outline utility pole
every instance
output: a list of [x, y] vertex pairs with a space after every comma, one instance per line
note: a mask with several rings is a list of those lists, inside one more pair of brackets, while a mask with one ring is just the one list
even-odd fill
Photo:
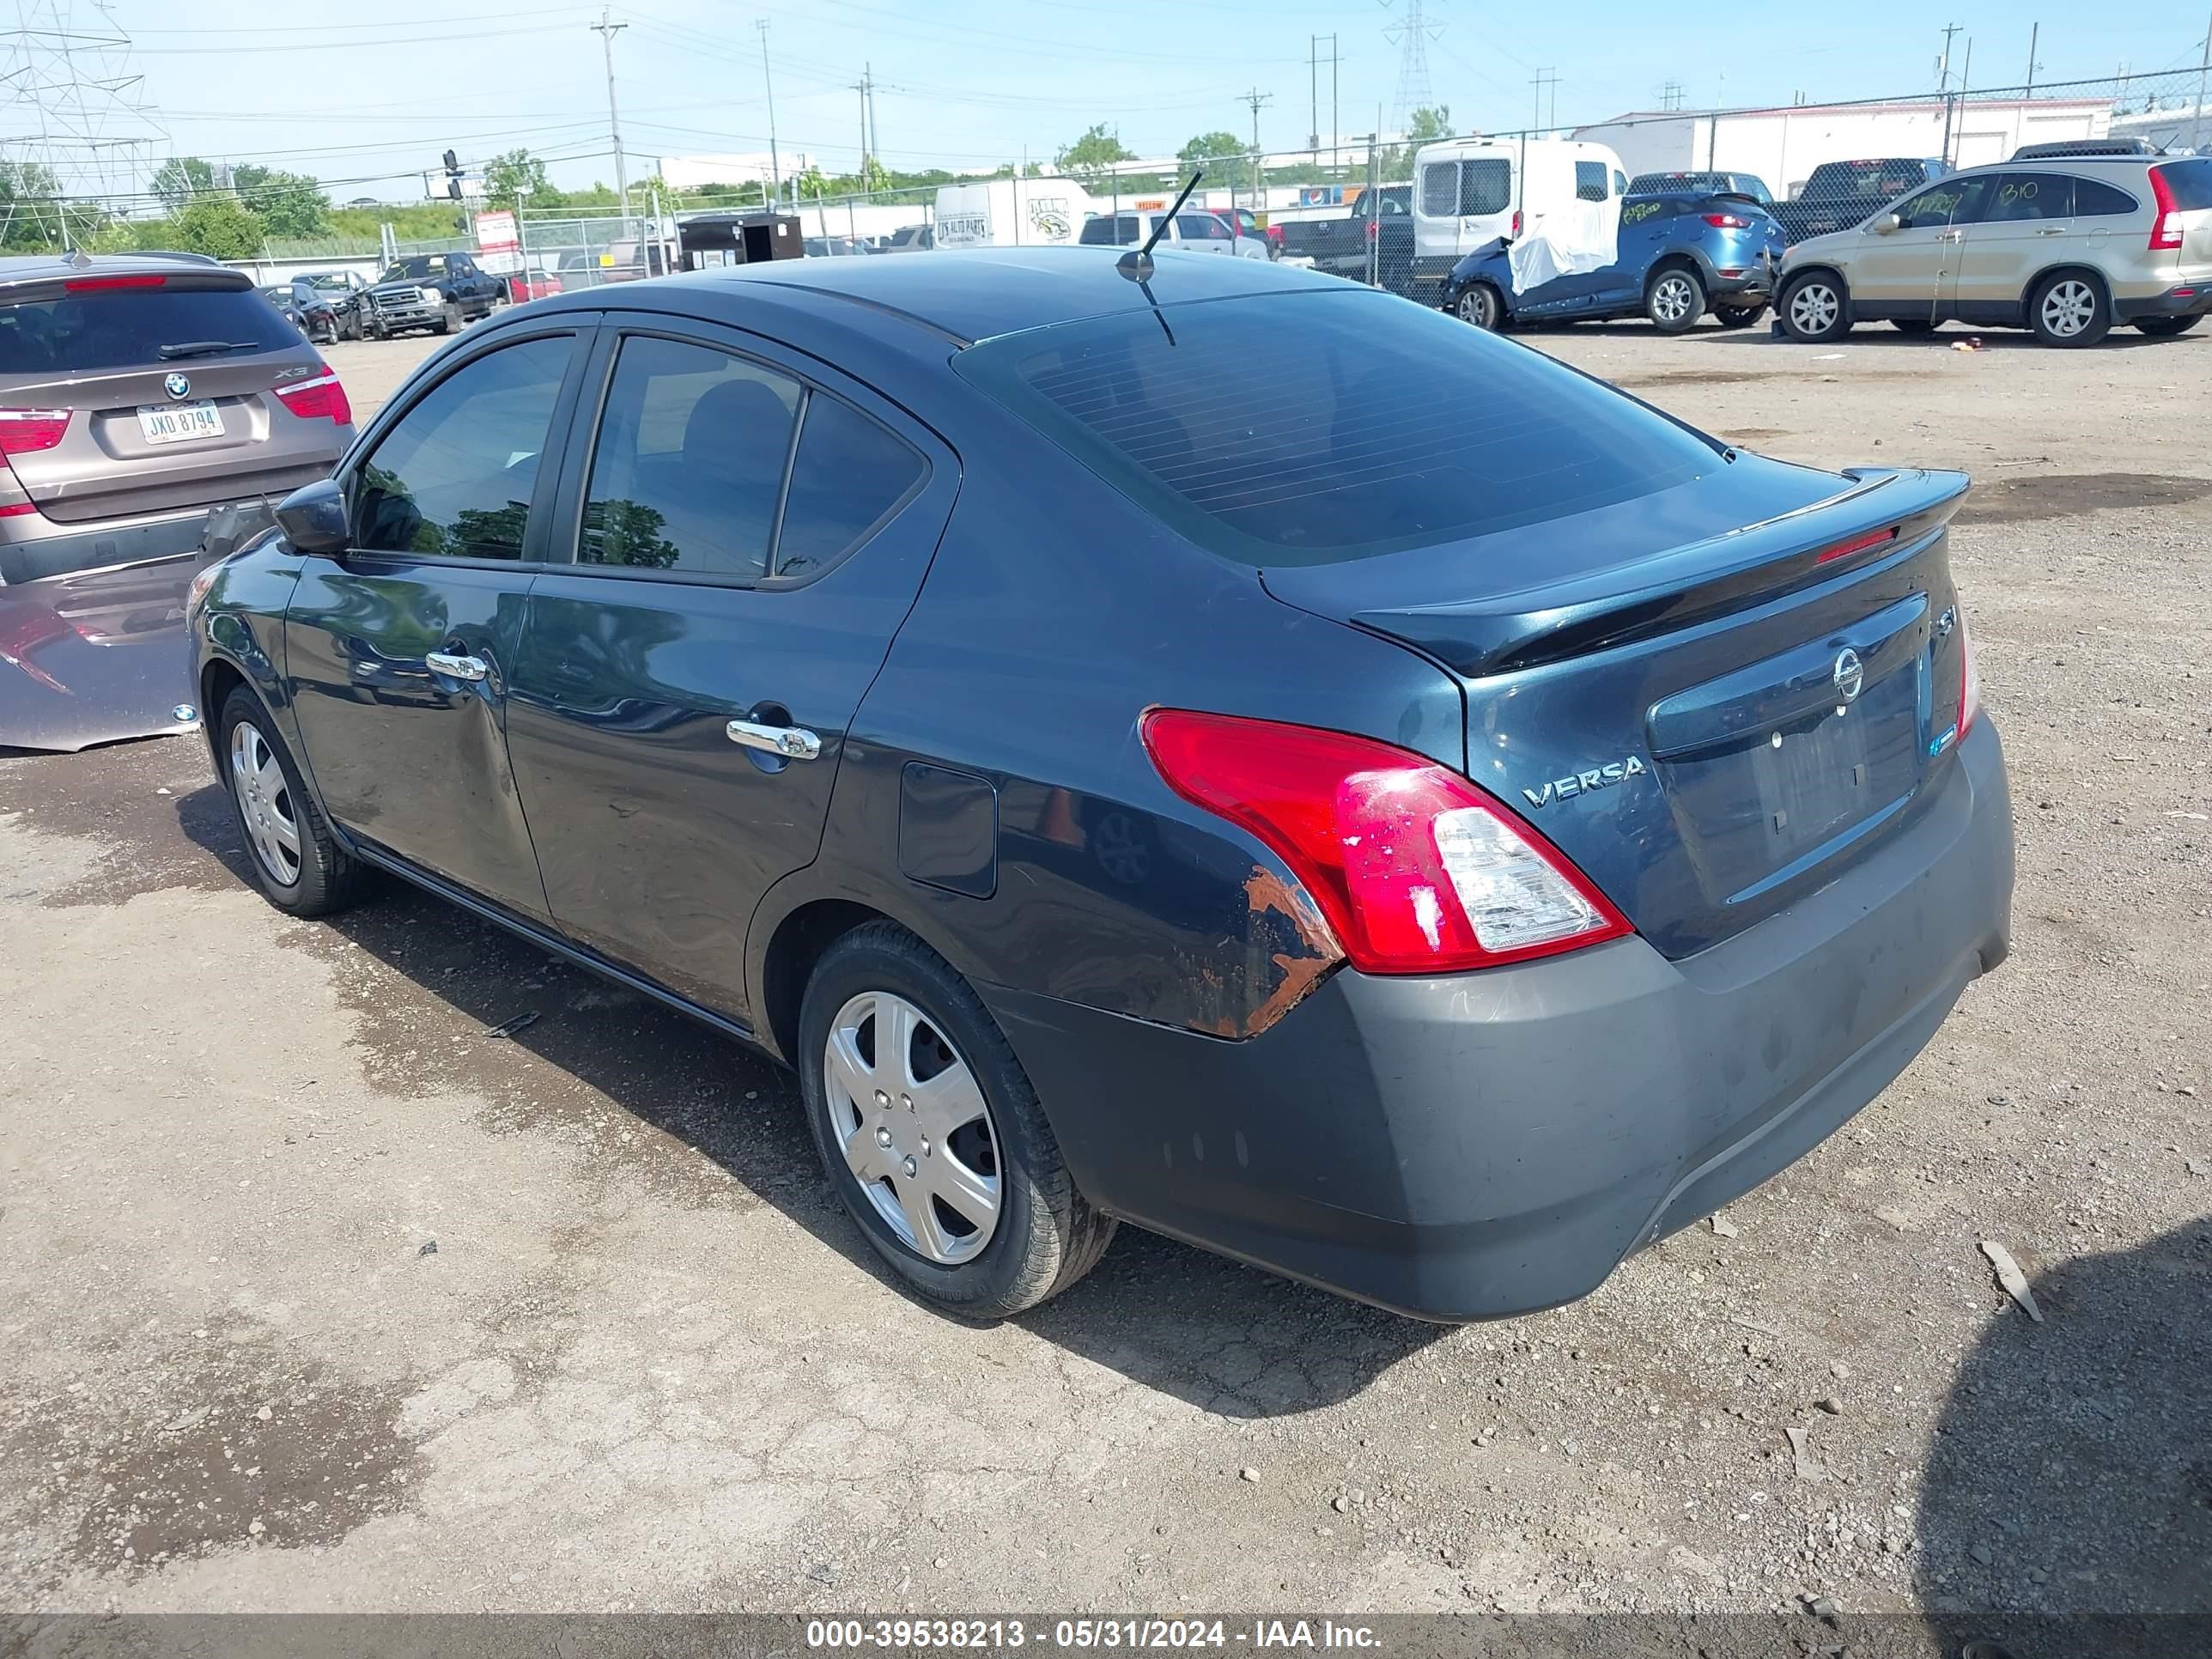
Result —
[[864, 82], [870, 153], [877, 157], [880, 166], [880, 134], [874, 100], [878, 84], [872, 79], [872, 65], [864, 62]]
[[780, 200], [781, 189], [780, 162], [775, 131], [772, 79], [768, 47], [769, 20], [758, 18], [756, 24], [761, 41], [769, 129], [771, 146], [771, 167], [776, 196]]
[[630, 217], [630, 203], [623, 150], [619, 128], [612, 52], [613, 37], [628, 25], [611, 23], [611, 11], [604, 7], [601, 22], [589, 27], [602, 35], [605, 61], [611, 135], [622, 214], [626, 226]]
[[1272, 94], [1260, 94], [1255, 87], [1241, 100], [1247, 102], [1251, 111], [1253, 127], [1253, 150], [1251, 161], [1253, 196], [1251, 206], [1256, 210], [1263, 207], [1261, 181], [1261, 151], [1259, 131], [1259, 112], [1263, 106], [1272, 101]]
[[2039, 21], [2031, 23], [2031, 41], [2024, 99], [2032, 98], [2036, 74], [2040, 66], [2037, 60], [2037, 50], [2039, 33]]
[[2206, 93], [2208, 76], [2212, 76], [2212, 17], [2208, 17], [2207, 31], [2203, 47], [2191, 138], [2192, 145], [2202, 150], [2205, 145], [2206, 126]]
[[1951, 139], [1955, 105], [1949, 91], [1949, 60], [1953, 37], [1963, 30], [1963, 26], [1954, 23], [1943, 28], [1944, 44], [1939, 64], [1939, 92], [1944, 99], [1944, 127], [1942, 149], [1947, 165], [1951, 153]]
[[1556, 88], [1559, 79], [1552, 68], [1547, 67], [1538, 70], [1532, 82], [1535, 88], [1534, 124], [1540, 130], [1544, 125], [1544, 103], [1547, 87], [1551, 89], [1553, 116], [1556, 118]]
[[1310, 35], [1310, 110], [1309, 145], [1310, 159], [1317, 162], [1318, 157], [1317, 74], [1317, 35]]
[[860, 163], [859, 173], [862, 190], [866, 190], [869, 170], [870, 147], [871, 80], [868, 66], [865, 63], [862, 81], [853, 84], [852, 88], [860, 94]]

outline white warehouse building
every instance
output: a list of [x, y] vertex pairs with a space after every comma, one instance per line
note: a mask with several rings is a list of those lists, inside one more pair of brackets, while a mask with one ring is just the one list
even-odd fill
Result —
[[[1878, 157], [1933, 157], [1947, 155], [1947, 106], [1941, 100], [1908, 102], [1786, 106], [1750, 110], [1642, 112], [1573, 130], [1572, 137], [1606, 143], [1619, 155], [1630, 174], [1665, 171], [1729, 171], [1757, 174], [1778, 198], [1794, 194], [1814, 167], [1825, 162]], [[1948, 160], [1960, 168], [2002, 161], [2024, 144], [2106, 137], [2112, 125], [2110, 100], [1967, 99], [1949, 105]]]

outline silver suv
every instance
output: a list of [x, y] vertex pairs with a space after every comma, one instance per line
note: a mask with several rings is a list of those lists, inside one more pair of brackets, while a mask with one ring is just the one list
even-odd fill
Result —
[[[62, 750], [176, 728], [173, 709], [188, 700], [182, 628], [187, 584], [234, 526], [264, 517], [261, 506], [327, 474], [352, 436], [351, 411], [338, 380], [313, 347], [238, 272], [189, 255], [42, 256], [0, 259], [0, 744]], [[212, 510], [219, 544], [208, 546]]]
[[1790, 247], [1779, 270], [1778, 314], [1781, 329], [1802, 342], [1832, 342], [1859, 320], [1887, 320], [1905, 332], [1924, 333], [1949, 320], [1984, 327], [2028, 327], [2049, 345], [2094, 345], [2119, 322], [2154, 336], [2181, 334], [2212, 309], [2212, 157], [2073, 156], [2014, 161], [1954, 173], [1900, 198], [1853, 228], [1808, 239]]

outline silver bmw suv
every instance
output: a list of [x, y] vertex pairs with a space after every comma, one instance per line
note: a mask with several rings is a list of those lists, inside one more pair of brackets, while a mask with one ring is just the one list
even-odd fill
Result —
[[2014, 161], [1955, 173], [1898, 199], [1854, 228], [1801, 241], [1789, 248], [1778, 273], [1778, 326], [1801, 342], [1838, 340], [1857, 320], [1883, 320], [1906, 332], [1927, 332], [1949, 320], [1982, 327], [2028, 327], [2049, 345], [2090, 346], [2123, 323], [2154, 336], [2181, 334], [2212, 310], [2212, 156], [2075, 155]]
[[197, 568], [227, 548], [209, 543], [210, 529], [260, 517], [263, 505], [328, 473], [352, 435], [351, 411], [339, 381], [314, 348], [238, 272], [192, 255], [47, 256], [0, 259], [0, 744], [62, 750], [176, 728], [175, 708], [190, 701], [182, 633], [186, 589]]

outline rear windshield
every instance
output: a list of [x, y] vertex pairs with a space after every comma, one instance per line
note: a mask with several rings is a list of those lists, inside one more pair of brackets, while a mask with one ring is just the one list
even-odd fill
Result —
[[0, 374], [44, 374], [153, 366], [161, 362], [161, 345], [222, 340], [241, 351], [276, 349], [301, 344], [299, 333], [261, 294], [247, 289], [213, 289], [166, 286], [65, 292], [57, 298], [0, 304]]
[[2193, 211], [2212, 208], [2212, 157], [2200, 157], [2163, 162], [2154, 169], [2163, 177], [2177, 210]]
[[1723, 464], [1714, 447], [1638, 404], [1523, 346], [1382, 294], [1351, 289], [1263, 296], [1127, 313], [1006, 336], [961, 352], [955, 367], [1143, 507], [1191, 539], [1240, 562], [1259, 566], [1332, 563], [1541, 522], [1666, 489]]

